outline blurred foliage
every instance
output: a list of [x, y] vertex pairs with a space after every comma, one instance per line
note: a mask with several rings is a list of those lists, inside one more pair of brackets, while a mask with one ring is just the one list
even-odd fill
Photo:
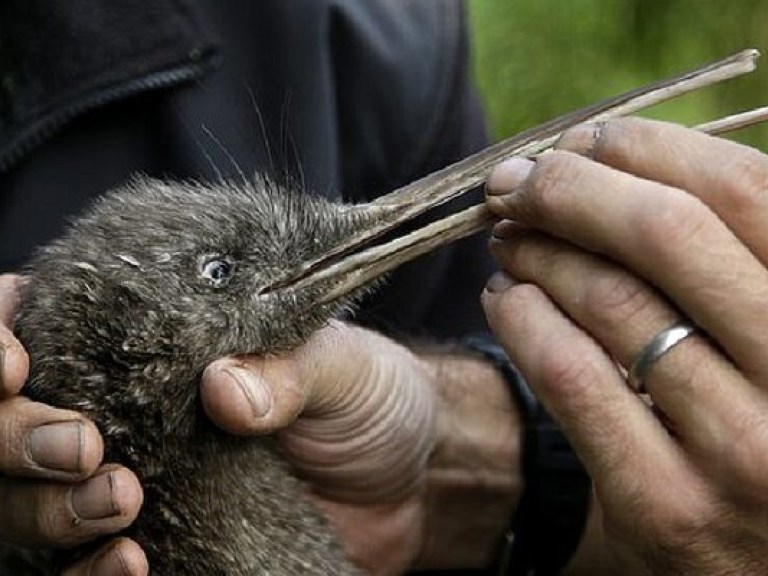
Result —
[[[749, 47], [755, 47], [765, 54], [755, 73], [653, 108], [644, 115], [690, 124], [699, 123], [768, 103], [768, 0], [739, 0], [735, 2], [712, 0], [469, 0], [474, 32], [474, 52], [476, 76], [487, 106], [495, 137], [507, 136], [576, 108], [632, 88], [685, 71]], [[764, 125], [737, 132], [733, 137], [768, 151], [768, 128]]]

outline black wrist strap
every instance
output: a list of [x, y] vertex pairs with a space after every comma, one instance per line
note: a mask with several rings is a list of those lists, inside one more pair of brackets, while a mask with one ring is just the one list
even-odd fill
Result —
[[524, 434], [522, 462], [525, 488], [505, 541], [498, 566], [498, 574], [505, 576], [557, 576], [571, 559], [579, 543], [585, 526], [591, 488], [591, 481], [558, 425], [543, 408], [500, 346], [488, 334], [470, 336], [461, 341], [464, 346], [481, 354], [489, 360], [502, 372], [518, 402], [523, 416]]

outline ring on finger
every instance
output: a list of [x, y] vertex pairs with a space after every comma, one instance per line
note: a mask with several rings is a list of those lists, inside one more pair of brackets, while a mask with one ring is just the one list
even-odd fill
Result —
[[674, 347], [682, 341], [696, 332], [697, 328], [689, 322], [681, 321], [658, 333], [640, 352], [632, 364], [628, 374], [628, 383], [634, 391], [641, 394], [646, 393], [645, 384], [645, 379], [652, 366]]

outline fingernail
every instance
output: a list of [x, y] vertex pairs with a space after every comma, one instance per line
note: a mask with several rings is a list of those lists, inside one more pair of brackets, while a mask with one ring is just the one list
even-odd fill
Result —
[[528, 177], [535, 163], [529, 160], [514, 157], [507, 160], [499, 164], [494, 168], [489, 177], [486, 184], [486, 194], [489, 196], [500, 196], [512, 193], [523, 184]]
[[499, 240], [509, 240], [521, 234], [525, 229], [517, 223], [511, 220], [504, 219], [495, 224], [492, 229], [492, 238]]
[[223, 369], [236, 383], [245, 401], [250, 405], [255, 417], [260, 418], [266, 415], [269, 411], [272, 405], [272, 395], [265, 383], [251, 371], [234, 366]]
[[591, 158], [595, 158], [605, 123], [603, 122], [592, 122], [575, 126], [564, 133], [555, 144], [555, 149], [570, 151]]
[[72, 507], [79, 518], [87, 520], [97, 520], [112, 517], [118, 514], [119, 510], [114, 501], [114, 481], [113, 472], [108, 472], [92, 478], [74, 488], [72, 495]]
[[490, 293], [500, 293], [510, 288], [515, 285], [515, 281], [506, 273], [502, 271], [498, 271], [492, 275], [485, 286], [485, 290]]
[[67, 472], [79, 472], [82, 468], [81, 457], [82, 453], [83, 433], [82, 423], [75, 421], [68, 421], [42, 425], [32, 430], [29, 437], [29, 455], [34, 462], [43, 468]]
[[114, 546], [106, 551], [94, 561], [88, 576], [107, 576], [128, 575], [129, 572], [124, 559], [118, 547]]

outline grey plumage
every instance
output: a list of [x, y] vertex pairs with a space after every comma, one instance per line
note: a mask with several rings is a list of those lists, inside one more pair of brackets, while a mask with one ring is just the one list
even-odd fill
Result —
[[[259, 294], [259, 289], [328, 250], [372, 218], [369, 212], [294, 193], [260, 178], [249, 185], [174, 183], [140, 179], [123, 189], [105, 196], [60, 239], [41, 250], [27, 270], [31, 278], [16, 329], [31, 358], [31, 375], [23, 393], [34, 399], [83, 412], [97, 423], [106, 441], [106, 460], [121, 462], [136, 471], [145, 489], [145, 505], [131, 533], [148, 552], [153, 575], [229, 576], [357, 573], [345, 559], [322, 516], [303, 498], [301, 485], [293, 476], [270, 439], [236, 439], [217, 430], [202, 414], [197, 394], [201, 372], [212, 360], [226, 355], [284, 351], [295, 347], [351, 303], [348, 299], [317, 305], [319, 287]], [[27, 574], [55, 574], [55, 562], [36, 558], [50, 569]]]

